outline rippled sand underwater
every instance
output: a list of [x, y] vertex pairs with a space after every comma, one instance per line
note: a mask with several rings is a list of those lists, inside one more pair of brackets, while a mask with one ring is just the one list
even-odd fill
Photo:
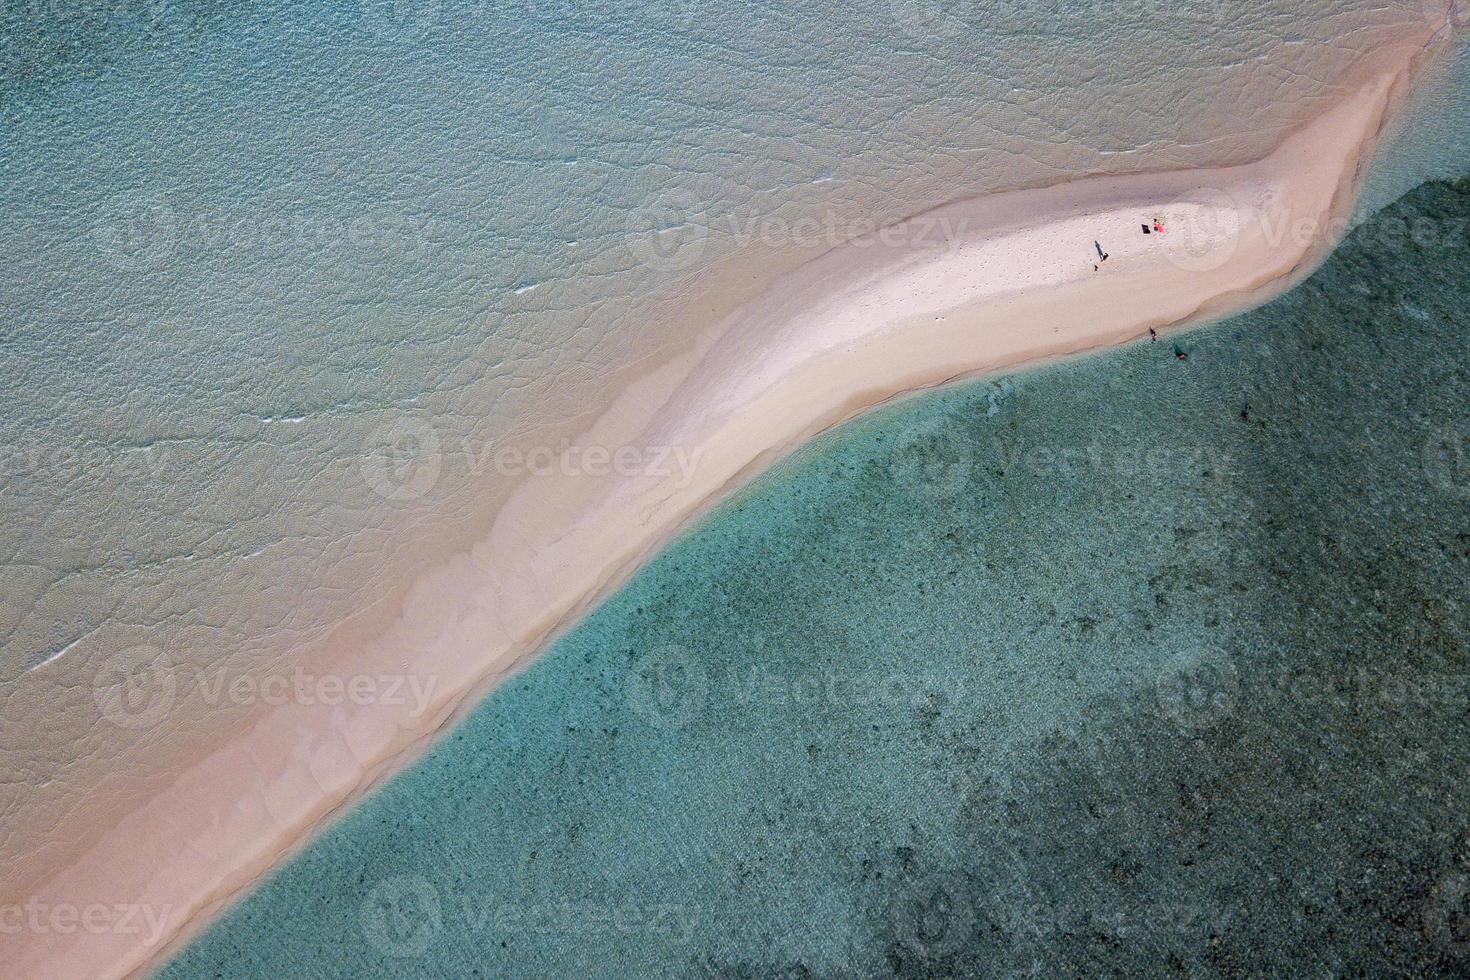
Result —
[[166, 976], [910, 976], [1455, 973], [1470, 963], [1464, 903], [1470, 891], [1470, 645], [1465, 597], [1470, 580], [1469, 400], [1470, 182], [1426, 184], [1367, 223], [1308, 282], [1264, 308], [1202, 330], [904, 400], [834, 431], [720, 507], [413, 766], [268, 880], [164, 970]]

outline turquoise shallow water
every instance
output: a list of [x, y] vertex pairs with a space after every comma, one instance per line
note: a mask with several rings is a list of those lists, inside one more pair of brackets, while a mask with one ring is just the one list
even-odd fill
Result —
[[263, 884], [163, 971], [163, 977], [790, 976], [1222, 975], [1453, 972], [1470, 964], [1470, 674], [1464, 594], [1470, 575], [1470, 352], [1465, 341], [1470, 183], [1425, 185], [1368, 223], [1306, 284], [1261, 310], [1178, 338], [1121, 350], [907, 399], [833, 432], [716, 510], [405, 773]]

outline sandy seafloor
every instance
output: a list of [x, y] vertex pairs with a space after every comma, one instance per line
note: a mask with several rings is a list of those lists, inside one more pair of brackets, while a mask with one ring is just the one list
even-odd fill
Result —
[[833, 431], [719, 507], [405, 773], [355, 809], [175, 958], [162, 977], [838, 976], [1449, 974], [1470, 966], [1470, 674], [1465, 597], [1470, 578], [1470, 344], [1470, 182], [1425, 184], [1368, 222], [1306, 283], [1264, 308], [1187, 334], [912, 397]]

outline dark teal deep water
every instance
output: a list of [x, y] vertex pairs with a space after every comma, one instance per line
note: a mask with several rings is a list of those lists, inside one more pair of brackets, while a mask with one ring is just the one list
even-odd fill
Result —
[[1262, 310], [1182, 336], [1183, 362], [1168, 343], [1146, 344], [894, 404], [828, 436], [718, 509], [407, 772], [265, 883], [164, 970], [164, 977], [1072, 976], [1447, 973], [1470, 969], [1470, 710], [1466, 593], [1470, 575], [1470, 228], [1470, 184], [1424, 186], [1362, 228], [1309, 283]]

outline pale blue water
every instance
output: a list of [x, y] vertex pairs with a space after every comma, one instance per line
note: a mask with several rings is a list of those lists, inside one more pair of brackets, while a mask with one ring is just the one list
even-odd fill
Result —
[[1363, 227], [1308, 283], [1263, 309], [1179, 338], [1125, 349], [909, 399], [839, 429], [746, 489], [656, 559], [540, 661], [492, 696], [440, 745], [282, 869], [169, 965], [163, 977], [771, 976], [1450, 975], [1469, 964], [1470, 626], [1464, 599], [1470, 580], [1470, 350], [1464, 342], [1470, 298], [1470, 183], [1426, 185]]

